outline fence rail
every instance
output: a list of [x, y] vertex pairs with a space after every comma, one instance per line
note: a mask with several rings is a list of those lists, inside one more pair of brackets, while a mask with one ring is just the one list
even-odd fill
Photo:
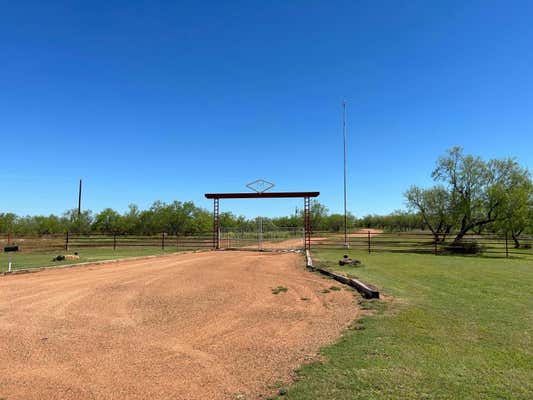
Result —
[[[453, 243], [454, 235], [450, 235], [444, 240], [436, 241], [432, 234], [425, 232], [412, 232], [384, 233], [376, 231], [359, 230], [348, 234], [349, 249], [370, 252], [391, 252], [414, 253], [442, 255], [443, 254], [473, 254], [497, 257], [520, 257], [533, 260], [533, 236], [521, 236], [520, 245], [517, 249], [509, 236], [492, 234], [469, 234], [464, 237], [459, 245]], [[91, 249], [159, 248], [163, 250], [181, 251], [213, 248], [213, 239], [212, 232], [189, 235], [171, 235], [167, 234], [151, 235], [124, 235], [102, 234], [81, 235], [69, 233], [58, 235], [29, 235], [19, 236], [11, 234], [0, 234], [0, 245], [17, 244], [23, 253], [53, 252], [64, 252]], [[224, 230], [221, 235], [221, 247], [254, 248], [303, 248], [303, 240], [301, 231], [296, 229], [273, 232], [265, 231], [261, 236], [258, 246], [257, 232], [243, 232], [236, 230]], [[311, 247], [315, 249], [344, 249], [344, 235], [339, 233], [323, 232], [314, 232], [311, 239]]]
[[[436, 240], [432, 234], [423, 232], [410, 232], [388, 233], [361, 230], [349, 234], [347, 240], [350, 249], [366, 251], [370, 253], [377, 252], [391, 252], [414, 253], [442, 255], [443, 254], [464, 254], [481, 255], [497, 257], [519, 257], [533, 259], [533, 236], [522, 236], [519, 241], [520, 245], [517, 249], [508, 235], [486, 234], [466, 234], [459, 243], [454, 243], [455, 236], [451, 234], [447, 236], [445, 240]], [[312, 249], [338, 249], [344, 247], [344, 235], [327, 232], [314, 232], [311, 242]]]
[[213, 244], [212, 233], [206, 233], [191, 235], [175, 235], [163, 234], [146, 236], [134, 235], [124, 235], [102, 234], [81, 235], [69, 233], [58, 235], [26, 235], [18, 236], [11, 234], [4, 234], [0, 235], [0, 244], [4, 245], [15, 244], [19, 245], [21, 252], [29, 253], [40, 252], [47, 252], [72, 251], [91, 248], [96, 249], [103, 249], [146, 248], [160, 248], [163, 250], [169, 250], [174, 249], [177, 251], [212, 248]]

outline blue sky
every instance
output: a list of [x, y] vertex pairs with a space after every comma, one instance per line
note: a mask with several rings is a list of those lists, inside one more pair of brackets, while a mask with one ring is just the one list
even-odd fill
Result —
[[[209, 209], [212, 204], [202, 197], [205, 192], [246, 190], [245, 184], [257, 178], [272, 180], [279, 191], [320, 190], [320, 200], [334, 212], [342, 212], [342, 154], [341, 99], [348, 101], [348, 207], [354, 214], [387, 213], [404, 206], [402, 194], [411, 184], [430, 185], [429, 176], [437, 157], [454, 144], [485, 158], [515, 156], [521, 164], [533, 170], [533, 3], [529, 1], [208, 1], [4, 2], [0, 14], [0, 192], [0, 210], [26, 214], [59, 213], [76, 205], [78, 178], [84, 177], [84, 207], [96, 211], [109, 207], [124, 211], [131, 202], [147, 208], [153, 200], [190, 200]], [[247, 201], [222, 202], [222, 209], [249, 216], [290, 214], [301, 203], [296, 200]]]

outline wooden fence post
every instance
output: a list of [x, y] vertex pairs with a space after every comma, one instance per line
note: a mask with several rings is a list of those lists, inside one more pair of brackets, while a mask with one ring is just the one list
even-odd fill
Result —
[[66, 234], [65, 247], [65, 251], [69, 252], [69, 231], [67, 231]]
[[436, 236], [434, 239], [434, 254], [437, 255], [438, 255], [438, 242]]
[[11, 233], [8, 232], [7, 235], [7, 246], [10, 246], [11, 244]]
[[113, 249], [115, 252], [116, 248], [116, 233], [114, 233], [113, 236]]
[[371, 235], [370, 231], [366, 232], [368, 233], [368, 252], [370, 255], [371, 251]]
[[166, 249], [165, 248], [165, 234], [163, 231], [162, 236], [162, 250]]

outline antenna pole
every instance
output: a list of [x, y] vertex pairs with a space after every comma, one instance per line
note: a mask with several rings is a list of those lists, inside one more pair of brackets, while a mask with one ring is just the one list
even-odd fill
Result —
[[82, 179], [80, 178], [79, 184], [79, 188], [78, 205], [78, 220], [79, 220], [81, 213], [81, 207], [82, 189]]
[[346, 163], [346, 102], [344, 99], [342, 103], [343, 109], [343, 152], [344, 158], [343, 156], [344, 178], [344, 249], [349, 247], [347, 236], [347, 187], [346, 170], [347, 172]]

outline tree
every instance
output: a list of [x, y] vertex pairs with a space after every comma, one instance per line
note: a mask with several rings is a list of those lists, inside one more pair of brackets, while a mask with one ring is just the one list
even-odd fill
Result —
[[[328, 212], [328, 208], [324, 205], [317, 201], [312, 201], [310, 209], [310, 216], [311, 226], [313, 230], [317, 231], [324, 230], [328, 228], [326, 224], [327, 220]], [[302, 217], [303, 215], [303, 209], [302, 211]]]
[[140, 214], [139, 207], [133, 203], [128, 206], [128, 211], [123, 214], [120, 222], [120, 230], [122, 233], [137, 234], [141, 234], [140, 218]]
[[416, 186], [413, 186], [404, 194], [406, 198], [408, 207], [413, 210], [419, 212], [425, 224], [432, 233], [436, 242], [443, 242], [454, 226], [454, 214], [452, 199], [452, 195], [442, 186], [437, 186], [427, 189], [423, 189]]
[[499, 160], [494, 159], [486, 162], [479, 157], [475, 157], [471, 155], [463, 155], [461, 147], [454, 147], [448, 151], [446, 155], [439, 158], [437, 165], [432, 174], [433, 180], [444, 183], [446, 191], [450, 197], [450, 216], [452, 220], [457, 221], [458, 231], [453, 243], [458, 243], [470, 230], [483, 227], [505, 219], [506, 215], [505, 211], [506, 205], [511, 203], [513, 198], [518, 197], [517, 193], [523, 190], [526, 185], [531, 184], [529, 172], [518, 164], [515, 160], [510, 158]]
[[516, 248], [520, 248], [520, 236], [530, 228], [533, 227], [533, 185], [530, 181], [526, 180], [517, 185], [516, 189], [511, 192], [502, 195], [503, 200], [502, 211], [503, 218], [498, 221], [494, 224], [495, 230], [506, 234], [510, 234]]
[[51, 234], [64, 233], [67, 229], [65, 222], [58, 217], [54, 215], [47, 216], [39, 216], [31, 217], [31, 222], [32, 228], [30, 233], [36, 233], [40, 235]]
[[17, 215], [13, 213], [0, 213], [0, 232], [5, 233], [9, 233], [14, 232], [17, 221]]
[[63, 218], [65, 222], [65, 225], [70, 232], [80, 234], [88, 234], [91, 232], [92, 220], [93, 222], [92, 213], [90, 210], [82, 211], [80, 215], [78, 215], [78, 209], [72, 209], [67, 211], [63, 214]]
[[120, 214], [116, 211], [110, 208], [106, 208], [95, 216], [93, 224], [91, 229], [98, 231], [102, 233], [116, 233], [120, 231], [122, 223], [122, 218]]

